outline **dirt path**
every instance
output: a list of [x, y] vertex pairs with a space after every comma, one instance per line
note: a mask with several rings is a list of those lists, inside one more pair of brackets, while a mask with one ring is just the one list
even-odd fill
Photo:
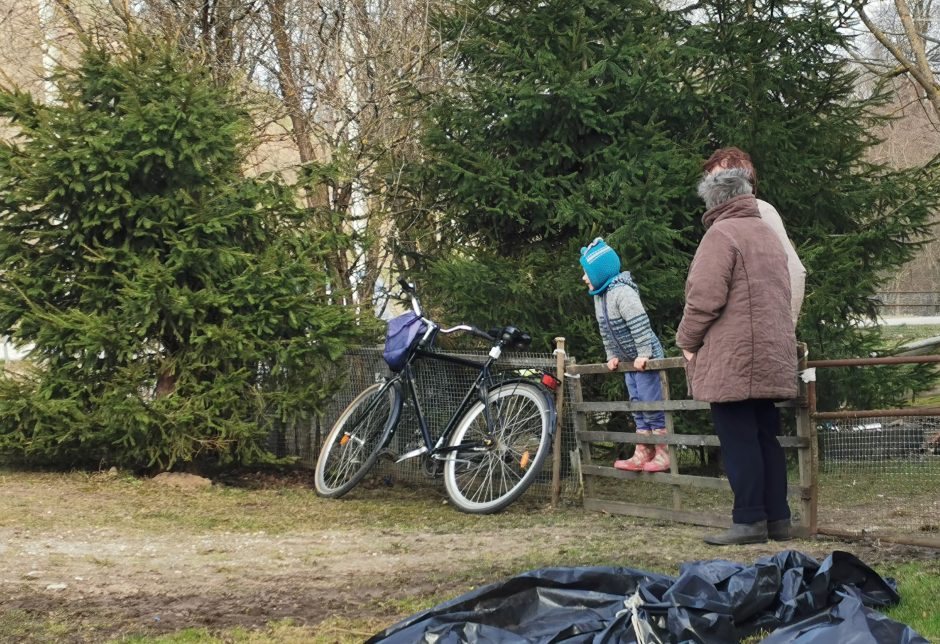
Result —
[[[43, 641], [57, 631], [56, 641], [99, 641], [119, 634], [172, 632], [189, 627], [258, 627], [283, 618], [311, 628], [336, 615], [382, 627], [416, 610], [407, 599], [441, 600], [524, 569], [553, 565], [617, 564], [667, 571], [686, 560], [719, 556], [749, 561], [780, 549], [773, 545], [710, 551], [699, 543], [699, 529], [668, 525], [649, 525], [618, 517], [587, 515], [576, 509], [550, 513], [539, 507], [522, 508], [496, 517], [469, 517], [455, 512], [432, 496], [380, 489], [348, 502], [320, 501], [303, 486], [273, 484], [259, 489], [212, 488], [198, 491], [171, 489], [127, 477], [118, 479], [80, 475], [6, 474], [0, 488], [0, 636], [8, 641]], [[850, 549], [871, 564], [929, 556], [907, 548], [847, 545], [807, 540], [793, 546], [820, 557], [836, 549]], [[23, 620], [41, 625], [24, 631], [11, 623]]]
[[[544, 526], [503, 527], [497, 532], [476, 529], [472, 524], [427, 531], [413, 525], [405, 512], [402, 526], [369, 525], [369, 505], [318, 500], [305, 488], [299, 492], [303, 503], [323, 510], [307, 516], [278, 497], [278, 489], [238, 490], [234, 498], [217, 486], [207, 491], [162, 488], [152, 483], [96, 477], [7, 474], [0, 495], [0, 614], [17, 614], [71, 625], [67, 640], [91, 641], [125, 632], [169, 632], [188, 627], [257, 627], [286, 617], [310, 626], [333, 616], [374, 616], [381, 624], [394, 622], [402, 610], [395, 602], [410, 597], [452, 593], [454, 571], [471, 571], [490, 559], [510, 562], [526, 556], [536, 543], [550, 543], [556, 548], [574, 547], [581, 537], [577, 532]], [[266, 514], [274, 530], [245, 530], [234, 517]], [[212, 512], [233, 517], [231, 527], [223, 521], [211, 529], [198, 529], [209, 504]], [[432, 501], [407, 499], [405, 503], [416, 507], [431, 506], [430, 529], [437, 514], [454, 512]], [[281, 530], [296, 512], [298, 529]], [[355, 511], [351, 517], [330, 514], [336, 508]], [[7, 639], [19, 641], [21, 633], [13, 632]]]
[[441, 574], [472, 567], [493, 551], [509, 561], [527, 553], [535, 541], [553, 540], [556, 546], [573, 545], [575, 536], [556, 540], [550, 529], [513, 529], [490, 535], [406, 534], [383, 530], [328, 530], [290, 534], [155, 534], [97, 528], [37, 534], [27, 530], [0, 529], [3, 609], [57, 611], [67, 606], [102, 622], [132, 622], [149, 629], [168, 631], [189, 626], [261, 626], [268, 621], [291, 617], [313, 624], [336, 613], [384, 612], [378, 604], [393, 597], [389, 589], [402, 588], [406, 596], [438, 591]]

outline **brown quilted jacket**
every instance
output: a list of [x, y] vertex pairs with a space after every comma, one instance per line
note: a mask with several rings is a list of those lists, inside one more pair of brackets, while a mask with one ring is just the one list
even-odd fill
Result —
[[685, 287], [685, 308], [677, 333], [677, 345], [696, 354], [686, 368], [691, 394], [695, 399], [710, 402], [726, 402], [753, 399], [789, 399], [797, 395], [797, 370], [796, 341], [790, 309], [790, 283], [785, 252], [771, 229], [761, 221], [754, 195], [740, 195], [708, 210], [702, 218], [706, 229], [691, 265]]

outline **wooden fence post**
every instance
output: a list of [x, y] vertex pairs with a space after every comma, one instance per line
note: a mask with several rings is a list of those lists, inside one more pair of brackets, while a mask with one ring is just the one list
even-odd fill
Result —
[[576, 446], [579, 457], [577, 467], [578, 467], [579, 487], [583, 497], [593, 496], [594, 490], [592, 477], [584, 477], [584, 466], [592, 465], [591, 443], [587, 441], [583, 441], [581, 437], [582, 433], [587, 431], [586, 414], [577, 408], [584, 403], [580, 375], [572, 358], [572, 366], [570, 370], [574, 376], [571, 380], [571, 398], [573, 410], [573, 421], [575, 430]]
[[[671, 397], [670, 390], [670, 385], [668, 375], [665, 370], [660, 370], [659, 372], [663, 394], [663, 399], [668, 401]], [[670, 447], [670, 473], [674, 475], [678, 473], [678, 445], [674, 445]], [[681, 494], [678, 484], [673, 484], [673, 510], [681, 510]], [[674, 434], [674, 423], [672, 411], [664, 411], [667, 434], [671, 435]]]
[[[810, 409], [810, 395], [811, 383], [804, 382], [801, 377], [799, 384], [799, 398], [796, 410], [796, 432], [798, 437], [805, 439], [807, 444], [797, 449], [799, 467], [801, 510], [800, 536], [811, 536], [817, 533], [818, 475], [818, 448], [815, 428]], [[807, 345], [801, 342], [798, 347], [799, 355], [799, 372], [804, 371], [807, 367]]]
[[559, 503], [561, 492], [562, 438], [564, 411], [566, 354], [564, 337], [555, 337], [556, 348], [554, 352], [556, 359], [556, 376], [558, 383], [555, 393], [555, 405], [557, 415], [553, 447], [551, 502], [553, 509]]

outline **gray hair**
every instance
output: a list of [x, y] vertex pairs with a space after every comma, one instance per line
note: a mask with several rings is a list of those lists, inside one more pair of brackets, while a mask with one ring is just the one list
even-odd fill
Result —
[[753, 188], [749, 178], [749, 174], [747, 170], [739, 168], [729, 168], [710, 174], [705, 175], [700, 182], [697, 189], [698, 195], [704, 199], [706, 207], [710, 209], [727, 201], [734, 197], [753, 193]]

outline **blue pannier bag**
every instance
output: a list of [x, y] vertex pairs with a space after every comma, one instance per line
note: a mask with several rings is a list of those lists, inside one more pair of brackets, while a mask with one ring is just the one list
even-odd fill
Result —
[[399, 372], [404, 368], [409, 351], [420, 338], [427, 329], [427, 325], [418, 315], [410, 311], [389, 320], [383, 358], [393, 372]]

